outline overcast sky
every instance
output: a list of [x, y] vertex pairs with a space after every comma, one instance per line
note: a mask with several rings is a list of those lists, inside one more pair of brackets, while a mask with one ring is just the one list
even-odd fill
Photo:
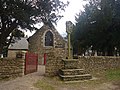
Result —
[[71, 22], [75, 23], [75, 18], [76, 14], [80, 12], [80, 10], [83, 10], [83, 5], [85, 5], [85, 1], [81, 0], [60, 0], [64, 2], [69, 1], [70, 3], [68, 6], [65, 10], [66, 11], [62, 13], [64, 17], [60, 20], [59, 21], [57, 24], [56, 28], [58, 31], [62, 36], [66, 34], [66, 29], [65, 25], [66, 21], [73, 21]]
[[[59, 20], [56, 27], [57, 31], [63, 36], [67, 35], [66, 34], [66, 29], [65, 25], [66, 21], [73, 21], [71, 22], [75, 23], [75, 18], [76, 14], [80, 12], [80, 10], [83, 10], [83, 5], [87, 4], [86, 3], [86, 2], [82, 0], [60, 0], [63, 1], [65, 3], [68, 1], [69, 1], [69, 5], [68, 6], [65, 10], [65, 13], [64, 11], [61, 13], [64, 17]], [[34, 33], [30, 33], [28, 30], [27, 34], [28, 32], [28, 36], [30, 36]], [[41, 27], [41, 25], [36, 25], [39, 27]]]

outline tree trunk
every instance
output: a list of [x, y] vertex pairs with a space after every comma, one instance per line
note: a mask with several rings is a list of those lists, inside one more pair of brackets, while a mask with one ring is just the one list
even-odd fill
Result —
[[3, 49], [5, 40], [1, 34], [0, 36], [0, 54], [2, 54]]

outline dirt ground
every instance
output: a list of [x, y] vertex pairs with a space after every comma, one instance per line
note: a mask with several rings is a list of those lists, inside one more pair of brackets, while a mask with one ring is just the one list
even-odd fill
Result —
[[38, 72], [37, 72], [23, 76], [24, 77], [19, 77], [13, 80], [5, 81], [0, 82], [0, 90], [40, 90], [36, 88], [32, 85], [35, 83], [39, 80], [43, 78], [44, 76], [43, 75], [45, 72], [45, 66], [39, 66], [38, 68]]
[[[58, 77], [53, 78], [49, 78], [44, 76], [45, 71], [45, 67], [43, 66], [39, 66], [38, 72], [23, 76], [24, 77], [20, 77], [13, 80], [5, 81], [0, 82], [0, 90], [43, 90], [42, 88], [38, 88], [33, 85], [39, 81], [41, 81], [46, 83], [52, 86], [52, 88], [53, 86], [55, 90], [120, 90], [120, 82], [108, 82], [100, 83], [92, 81], [89, 82], [90, 81], [86, 82], [88, 81], [76, 83], [69, 83], [67, 84], [59, 80]], [[50, 90], [49, 88], [48, 90]], [[92, 85], [91, 83], [92, 82]]]

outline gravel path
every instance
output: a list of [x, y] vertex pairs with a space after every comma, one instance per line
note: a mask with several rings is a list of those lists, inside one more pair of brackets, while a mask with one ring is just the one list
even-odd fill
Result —
[[37, 72], [23, 76], [24, 77], [19, 77], [13, 80], [7, 81], [8, 82], [4, 81], [6, 82], [1, 82], [0, 85], [0, 90], [40, 90], [36, 88], [33, 86], [33, 84], [44, 77], [43, 75], [45, 70], [45, 67], [43, 66], [39, 66], [38, 72]]

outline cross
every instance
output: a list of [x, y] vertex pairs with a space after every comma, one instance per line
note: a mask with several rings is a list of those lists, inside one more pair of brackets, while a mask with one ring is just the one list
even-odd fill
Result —
[[72, 58], [71, 57], [70, 44], [71, 46], [70, 39], [70, 34], [72, 33], [73, 27], [74, 26], [72, 22], [70, 21], [66, 21], [66, 31], [68, 35], [68, 59]]

